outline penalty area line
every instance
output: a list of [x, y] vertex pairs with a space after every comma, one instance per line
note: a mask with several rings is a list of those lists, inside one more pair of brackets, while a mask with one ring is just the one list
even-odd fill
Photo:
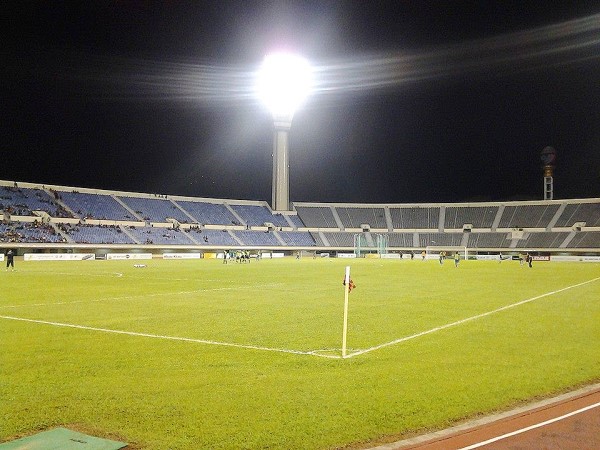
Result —
[[48, 321], [10, 316], [0, 315], [0, 319], [12, 320], [61, 327], [100, 332], [133, 336], [176, 341], [192, 342], [201, 344], [263, 351], [283, 353], [333, 359], [340, 359], [340, 356], [318, 354], [311, 351], [304, 351], [251, 345], [190, 338], [175, 336], [161, 335], [146, 333], [110, 329], [65, 323]]
[[413, 339], [439, 331], [447, 329], [456, 326], [497, 313], [540, 299], [546, 297], [553, 295], [578, 287], [600, 280], [600, 276], [596, 278], [572, 285], [533, 297], [486, 312], [437, 327], [421, 332], [375, 346], [348, 354], [347, 354], [345, 358], [349, 358], [367, 353], [404, 342]]

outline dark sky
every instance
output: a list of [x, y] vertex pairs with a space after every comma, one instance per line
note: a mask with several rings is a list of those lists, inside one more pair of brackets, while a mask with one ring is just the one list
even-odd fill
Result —
[[266, 108], [250, 94], [253, 75], [268, 52], [283, 49], [302, 54], [315, 67], [315, 91], [295, 116], [290, 134], [290, 197], [292, 201], [394, 203], [542, 199], [543, 193], [540, 151], [547, 146], [556, 147], [555, 198], [600, 198], [600, 2], [454, 1], [206, 1], [85, 1], [79, 2], [1, 2], [0, 11], [7, 25], [3, 26], [0, 143], [3, 154], [0, 179], [139, 192], [271, 201], [272, 120]]

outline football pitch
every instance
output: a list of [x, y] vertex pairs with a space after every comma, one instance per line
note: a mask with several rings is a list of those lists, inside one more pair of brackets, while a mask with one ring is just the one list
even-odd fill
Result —
[[[129, 443], [133, 449], [303, 449], [360, 448], [443, 427], [470, 418], [600, 380], [600, 265], [593, 263], [561, 263], [535, 262], [532, 269], [513, 261], [462, 261], [457, 269], [452, 262], [409, 260], [285, 258], [224, 265], [220, 260], [153, 260], [137, 269], [132, 261], [16, 262], [17, 272], [0, 272], [0, 442], [59, 426]], [[348, 357], [341, 359], [344, 289], [342, 283], [346, 264], [357, 287], [349, 294]]]

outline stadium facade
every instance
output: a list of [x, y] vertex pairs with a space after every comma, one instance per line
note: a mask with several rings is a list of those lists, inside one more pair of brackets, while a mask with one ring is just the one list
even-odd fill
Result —
[[502, 252], [506, 254], [526, 252], [571, 255], [600, 255], [600, 198], [559, 200], [504, 202], [419, 204], [359, 204], [293, 202], [290, 212], [273, 212], [267, 202], [206, 198], [114, 191], [9, 181], [0, 181], [0, 208], [4, 216], [0, 226], [0, 248], [16, 248], [21, 254], [25, 252], [54, 253], [83, 251], [98, 254], [117, 252], [188, 252], [213, 253], [229, 249], [248, 249], [289, 253], [308, 252], [351, 253], [356, 251], [356, 236], [360, 234], [363, 253], [377, 253], [379, 237], [385, 237], [386, 253], [418, 253], [429, 247], [465, 248], [474, 253]]

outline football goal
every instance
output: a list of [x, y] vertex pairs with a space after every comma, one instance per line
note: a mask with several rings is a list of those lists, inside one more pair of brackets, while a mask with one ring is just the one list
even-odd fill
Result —
[[384, 234], [366, 233], [359, 233], [354, 235], [354, 252], [357, 258], [362, 257], [367, 253], [386, 254], [389, 240], [388, 236]]

